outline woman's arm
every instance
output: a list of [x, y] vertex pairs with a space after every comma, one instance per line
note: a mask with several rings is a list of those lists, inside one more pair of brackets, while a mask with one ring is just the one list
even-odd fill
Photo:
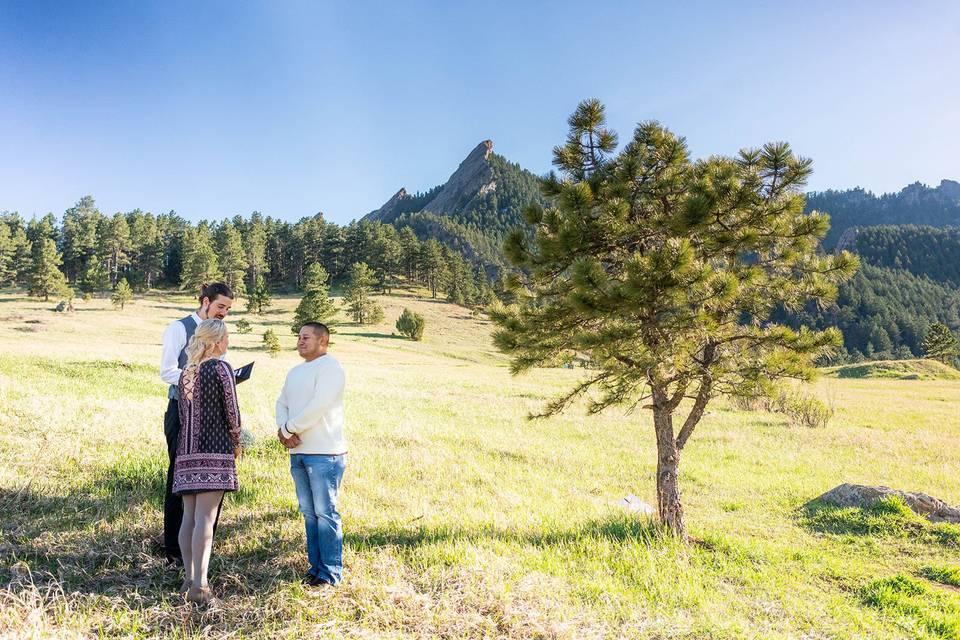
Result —
[[214, 365], [223, 390], [222, 397], [223, 406], [231, 439], [235, 447], [240, 446], [241, 421], [236, 392], [236, 384], [232, 369], [226, 361], [216, 360]]

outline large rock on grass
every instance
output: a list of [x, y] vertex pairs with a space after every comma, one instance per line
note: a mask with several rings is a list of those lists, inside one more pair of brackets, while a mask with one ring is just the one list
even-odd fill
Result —
[[933, 522], [944, 522], [960, 524], [960, 508], [954, 507], [937, 498], [923, 493], [902, 491], [883, 486], [870, 486], [844, 483], [820, 496], [817, 500], [843, 507], [866, 507], [886, 498], [897, 497], [903, 500], [911, 510]]

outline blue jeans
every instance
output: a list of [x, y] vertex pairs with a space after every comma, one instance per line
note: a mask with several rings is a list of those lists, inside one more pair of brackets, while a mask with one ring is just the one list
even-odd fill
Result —
[[331, 584], [338, 584], [342, 577], [342, 559], [343, 537], [340, 514], [337, 510], [338, 491], [345, 467], [345, 455], [290, 454], [291, 474], [295, 484], [299, 507], [305, 522], [307, 554], [310, 566], [310, 574]]

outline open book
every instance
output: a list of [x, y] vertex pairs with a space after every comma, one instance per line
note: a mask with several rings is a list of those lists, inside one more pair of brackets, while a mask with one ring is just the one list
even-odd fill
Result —
[[234, 370], [234, 376], [237, 384], [246, 380], [250, 378], [254, 364], [254, 362], [252, 362]]

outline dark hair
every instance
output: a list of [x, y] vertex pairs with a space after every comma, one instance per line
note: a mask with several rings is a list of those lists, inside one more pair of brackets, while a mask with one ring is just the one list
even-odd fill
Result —
[[308, 322], [303, 324], [301, 328], [304, 327], [311, 327], [318, 336], [318, 337], [322, 338], [325, 336], [329, 336], [330, 334], [329, 328], [325, 324], [317, 322]]
[[208, 298], [211, 303], [220, 295], [224, 296], [232, 300], [234, 296], [232, 289], [227, 284], [219, 282], [209, 284], [205, 283], [201, 286], [201, 290], [198, 299], [201, 304], [202, 304], [204, 298]]

